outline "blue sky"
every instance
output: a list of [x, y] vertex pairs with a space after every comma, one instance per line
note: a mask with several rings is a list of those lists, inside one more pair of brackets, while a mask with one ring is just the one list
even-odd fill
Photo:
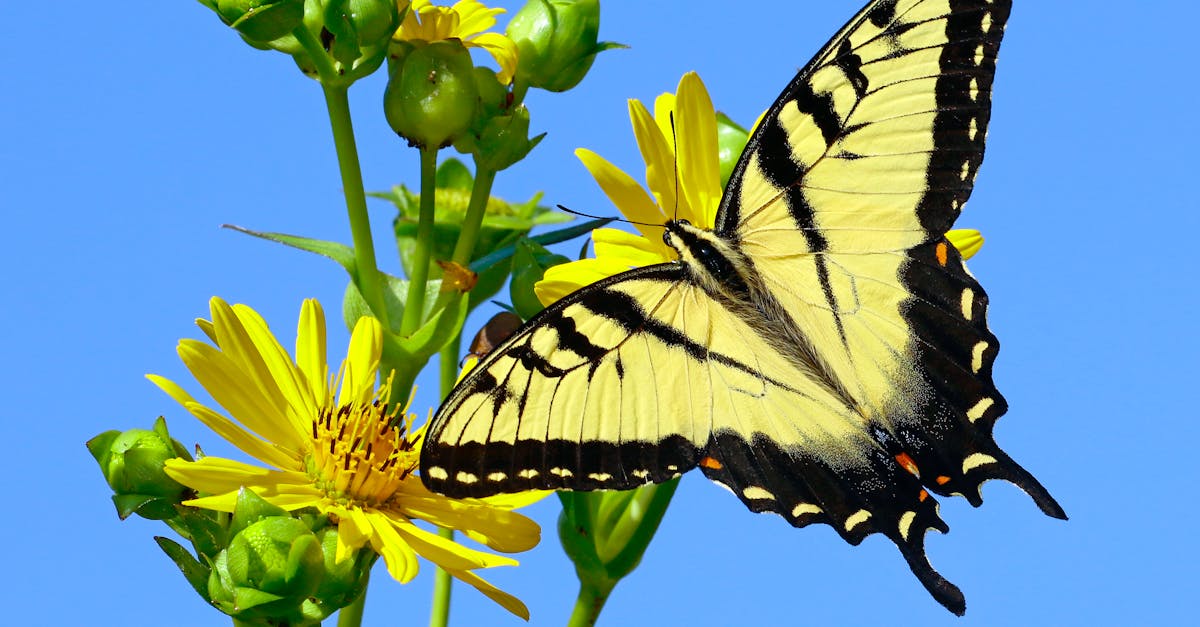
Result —
[[[987, 159], [960, 225], [983, 230], [989, 242], [970, 266], [991, 295], [990, 323], [1003, 345], [994, 373], [1011, 409], [995, 431], [1000, 445], [1046, 485], [1072, 517], [1068, 523], [1046, 518], [1010, 484], [988, 484], [982, 509], [944, 498], [942, 512], [953, 532], [927, 538], [931, 560], [968, 598], [967, 617], [956, 619], [928, 597], [889, 541], [877, 536], [851, 548], [824, 525], [796, 531], [777, 517], [755, 515], [696, 473], [686, 478], [644, 562], [615, 592], [601, 624], [833, 624], [1008, 625], [1178, 624], [1191, 620], [1198, 543], [1187, 522], [1195, 519], [1196, 367], [1198, 294], [1189, 242], [1200, 226], [1191, 185], [1197, 134], [1192, 5], [1178, 0], [1129, 4], [1017, 1], [999, 62]], [[253, 305], [286, 337], [304, 297], [317, 297], [336, 310], [345, 282], [334, 263], [220, 229], [221, 223], [350, 241], [320, 89], [282, 56], [251, 50], [195, 1], [78, 4], [67, 17], [27, 2], [0, 7], [8, 33], [0, 42], [10, 78], [0, 105], [0, 166], [6, 235], [1, 333], [11, 512], [0, 518], [6, 541], [6, 618], [15, 623], [230, 624], [200, 601], [150, 539], [166, 529], [144, 520], [118, 521], [84, 441], [107, 428], [145, 427], [164, 413], [176, 438], [221, 454], [228, 449], [142, 377], [147, 371], [187, 380], [173, 348], [179, 337], [193, 337], [210, 295]], [[718, 2], [605, 3], [601, 35], [631, 48], [603, 54], [582, 87], [561, 96], [532, 95], [533, 128], [550, 132], [531, 157], [497, 179], [496, 194], [519, 201], [543, 190], [548, 201], [599, 214], [613, 211], [571, 151], [586, 146], [634, 173], [640, 165], [626, 116], [626, 98], [650, 100], [692, 69], [702, 75], [718, 107], [748, 125], [798, 69], [859, 6], [859, 1], [749, 3], [735, 11]], [[526, 600], [538, 625], [563, 624], [574, 600], [576, 580], [554, 537], [554, 499], [532, 508], [546, 539], [515, 568], [489, 574], [490, 579]], [[382, 80], [376, 76], [351, 90], [367, 189], [416, 182], [416, 154], [394, 138], [380, 114]], [[367, 609], [367, 625], [425, 624], [433, 569], [402, 588], [377, 571]], [[452, 612], [454, 624], [520, 624], [474, 591], [459, 587]], [[386, 246], [389, 206], [376, 204], [377, 241]], [[424, 383], [418, 407], [435, 404], [433, 380]], [[335, 327], [330, 352], [342, 351], [347, 333]]]

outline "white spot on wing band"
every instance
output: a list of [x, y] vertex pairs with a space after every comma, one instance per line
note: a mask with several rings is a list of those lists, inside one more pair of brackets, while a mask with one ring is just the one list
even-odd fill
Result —
[[436, 480], [444, 480], [448, 478], [448, 474], [446, 470], [442, 467], [432, 466], [427, 469], [427, 472], [430, 477]]
[[600, 482], [606, 482], [612, 479], [612, 475], [608, 473], [591, 473], [587, 475], [589, 479]]
[[494, 482], [502, 482], [507, 478], [507, 474], [502, 472], [492, 472], [487, 475], [487, 480]]
[[772, 500], [775, 498], [772, 493], [760, 487], [751, 486], [744, 489], [743, 494], [745, 498], [753, 500]]
[[974, 422], [982, 418], [985, 413], [994, 403], [994, 398], [986, 397], [976, 403], [973, 407], [968, 410], [966, 415], [971, 422]]
[[964, 474], [973, 469], [996, 462], [997, 461], [994, 457], [981, 453], [975, 453], [964, 459], [963, 466], [963, 472]]
[[792, 509], [791, 513], [793, 518], [798, 518], [803, 515], [808, 514], [818, 514], [822, 512], [821, 508], [811, 503], [799, 503]]
[[971, 368], [973, 373], [979, 373], [983, 365], [983, 359], [984, 353], [988, 347], [988, 343], [984, 341], [980, 341], [973, 347]]
[[555, 467], [548, 470], [550, 473], [557, 476], [567, 478], [573, 476], [573, 472], [568, 469], [559, 467]]
[[459, 471], [455, 476], [455, 480], [460, 483], [467, 484], [473, 484], [478, 482], [478, 477], [471, 473], [463, 471]]
[[648, 470], [643, 469], [632, 470], [631, 474], [635, 477], [639, 479], [643, 479], [647, 478], [650, 474]]
[[845, 530], [849, 532], [859, 525], [864, 523], [871, 517], [871, 513], [866, 510], [859, 510], [846, 519], [844, 526]]
[[525, 469], [518, 472], [518, 477], [525, 479], [529, 479], [536, 478], [540, 473], [537, 469]]
[[898, 527], [902, 538], [907, 541], [910, 530], [916, 516], [916, 511], [906, 511], [900, 516]]
[[974, 294], [973, 289], [968, 287], [963, 290], [961, 297], [961, 311], [964, 319], [968, 321], [972, 320], [973, 314]]

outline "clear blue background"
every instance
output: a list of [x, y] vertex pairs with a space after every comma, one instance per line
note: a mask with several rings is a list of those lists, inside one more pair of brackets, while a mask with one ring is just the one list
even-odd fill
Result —
[[[1138, 3], [1017, 1], [1001, 54], [987, 159], [960, 225], [982, 229], [989, 242], [971, 265], [991, 296], [990, 322], [1003, 344], [995, 375], [1012, 408], [996, 429], [999, 443], [1048, 487], [1072, 517], [1067, 523], [1046, 518], [1010, 484], [988, 484], [983, 509], [944, 499], [951, 535], [928, 537], [932, 563], [967, 593], [968, 615], [957, 620], [927, 596], [889, 541], [875, 536], [853, 549], [823, 525], [797, 531], [777, 517], [755, 515], [695, 473], [687, 476], [642, 566], [617, 588], [601, 620], [604, 625], [858, 624], [975, 625], [1179, 624], [1194, 620], [1196, 487], [1196, 265], [1190, 249], [1198, 227], [1194, 169], [1197, 136], [1194, 7], [1178, 0]], [[229, 620], [204, 606], [150, 539], [165, 528], [143, 520], [119, 522], [84, 441], [107, 428], [145, 427], [165, 413], [176, 438], [221, 454], [229, 449], [141, 376], [148, 371], [188, 381], [173, 349], [179, 337], [193, 337], [210, 295], [254, 305], [289, 342], [302, 297], [318, 297], [336, 312], [345, 279], [334, 263], [218, 228], [223, 223], [350, 241], [321, 92], [281, 55], [250, 50], [196, 1], [118, 3], [3, 4], [5, 84], [0, 102], [0, 174], [5, 236], [2, 267], [3, 425], [9, 442], [3, 563], [4, 622], [27, 624], [227, 625]], [[544, 189], [546, 201], [600, 214], [614, 211], [570, 151], [587, 146], [641, 177], [624, 101], [672, 90], [683, 71], [700, 71], [718, 107], [748, 125], [806, 60], [859, 6], [859, 0], [748, 3], [736, 10], [720, 2], [605, 3], [602, 35], [632, 48], [603, 54], [582, 87], [563, 96], [532, 95], [533, 127], [551, 133], [530, 159], [499, 177], [497, 194], [518, 201]], [[574, 600], [576, 579], [553, 534], [557, 505], [553, 498], [530, 510], [545, 528], [545, 541], [513, 568], [486, 575], [528, 602], [535, 625], [563, 624]], [[352, 97], [368, 189], [416, 182], [416, 156], [389, 132], [380, 114], [380, 78], [355, 86]], [[367, 608], [367, 625], [426, 624], [433, 568], [404, 588], [377, 572]], [[455, 625], [520, 624], [473, 590], [457, 587], [452, 616]], [[381, 202], [372, 206], [386, 269], [398, 271], [386, 242], [391, 209]], [[436, 401], [430, 380], [416, 404], [421, 411]], [[331, 353], [343, 351], [346, 332], [335, 327]]]

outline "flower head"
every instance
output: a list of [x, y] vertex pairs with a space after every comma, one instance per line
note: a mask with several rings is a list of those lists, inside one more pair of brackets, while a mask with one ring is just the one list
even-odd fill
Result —
[[517, 45], [503, 34], [485, 31], [495, 24], [495, 16], [504, 12], [504, 9], [492, 9], [475, 0], [462, 0], [449, 7], [433, 5], [430, 0], [413, 0], [410, 9], [392, 39], [399, 41], [418, 41], [431, 42], [454, 39], [459, 40], [465, 47], [481, 47], [494, 57], [501, 69], [498, 78], [504, 84], [510, 83], [517, 67]]
[[497, 551], [525, 551], [537, 543], [540, 531], [534, 522], [509, 510], [522, 501], [453, 500], [427, 491], [416, 476], [422, 432], [411, 430], [411, 417], [389, 404], [390, 380], [376, 386], [382, 343], [382, 328], [374, 318], [360, 318], [353, 331], [348, 353], [335, 377], [326, 363], [325, 317], [316, 300], [306, 300], [302, 308], [293, 360], [254, 310], [214, 298], [211, 302], [212, 321], [197, 322], [216, 346], [192, 339], [181, 340], [178, 351], [184, 363], [209, 394], [233, 416], [233, 420], [199, 403], [174, 382], [152, 374], [149, 378], [204, 423], [235, 446], [269, 466], [265, 468], [219, 457], [204, 457], [194, 462], [178, 459], [166, 462], [167, 473], [179, 482], [208, 495], [184, 504], [231, 513], [242, 486], [285, 511], [314, 508], [338, 523], [337, 556], [339, 562], [366, 545], [384, 557], [389, 573], [403, 584], [417, 575], [417, 555], [430, 560], [518, 615], [529, 618], [524, 604], [475, 575], [474, 569], [518, 563], [513, 559], [467, 548], [415, 525], [414, 519], [457, 530]]
[[[676, 94], [663, 93], [655, 100], [653, 116], [638, 100], [629, 100], [629, 111], [635, 136], [646, 167], [647, 191], [630, 176], [598, 155], [586, 149], [577, 149], [576, 154], [615, 206], [631, 221], [660, 226], [670, 219], [685, 219], [700, 228], [713, 228], [722, 190], [719, 164], [717, 118], [706, 88], [697, 74], [690, 72], [681, 77]], [[640, 235], [609, 228], [595, 229], [593, 233], [596, 257], [550, 268], [535, 289], [540, 301], [548, 304], [583, 286], [631, 268], [674, 260], [678, 254], [661, 240], [661, 228], [637, 225]]]

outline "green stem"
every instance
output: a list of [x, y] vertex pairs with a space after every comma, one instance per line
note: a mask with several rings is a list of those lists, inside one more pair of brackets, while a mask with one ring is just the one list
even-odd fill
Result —
[[361, 294], [384, 329], [389, 329], [388, 314], [385, 303], [380, 273], [377, 269], [375, 253], [366, 204], [366, 199], [349, 107], [347, 87], [322, 84], [332, 128], [354, 247], [356, 272], [355, 281]]
[[411, 336], [420, 326], [423, 315], [426, 285], [428, 278], [431, 258], [435, 210], [437, 148], [424, 147], [420, 149], [420, 173], [421, 185], [418, 228], [409, 281], [409, 286], [399, 333], [401, 337]]
[[367, 594], [367, 584], [369, 581], [369, 569], [367, 569], [363, 576], [363, 591], [348, 605], [339, 610], [338, 614], [337, 627], [358, 627], [361, 625], [365, 606], [365, 601]]
[[[435, 573], [432, 605], [430, 617], [430, 627], [446, 627], [449, 621], [450, 603], [453, 579], [449, 572], [439, 567]], [[444, 538], [453, 540], [454, 534], [452, 529], [438, 528], [438, 535]]]
[[581, 579], [581, 587], [571, 616], [568, 622], [568, 627], [590, 627], [594, 625], [616, 582], [605, 581], [601, 582], [592, 582]]
[[496, 175], [496, 171], [482, 166], [476, 160], [476, 175], [474, 180], [472, 192], [456, 246], [453, 253], [452, 261], [464, 267], [468, 265], [477, 242], [483, 220], [486, 214], [487, 205]]
[[[435, 574], [434, 586], [430, 619], [430, 627], [444, 627], [448, 626], [450, 601], [453, 580], [450, 574], [442, 568], [438, 567]], [[443, 347], [440, 353], [439, 373], [441, 397], [446, 397], [454, 385], [457, 379], [457, 356], [460, 349], [461, 331]], [[439, 528], [438, 532], [441, 537], [453, 540], [454, 534], [452, 529]]]

